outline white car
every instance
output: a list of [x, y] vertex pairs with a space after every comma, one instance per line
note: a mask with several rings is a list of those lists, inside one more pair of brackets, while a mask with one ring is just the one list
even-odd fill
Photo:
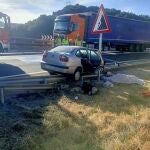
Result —
[[48, 71], [50, 74], [54, 73], [67, 74], [74, 75], [74, 79], [77, 80], [79, 80], [83, 72], [84, 73], [91, 73], [95, 71], [96, 69], [100, 67], [102, 61], [102, 57], [99, 56], [94, 50], [85, 48], [86, 47], [72, 46], [59, 46], [57, 47], [46, 52], [46, 51], [44, 52], [43, 57], [41, 64], [41, 68], [44, 70]]

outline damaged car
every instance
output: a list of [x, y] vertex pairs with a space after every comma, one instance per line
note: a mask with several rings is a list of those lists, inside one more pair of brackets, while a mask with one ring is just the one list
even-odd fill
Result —
[[103, 67], [103, 63], [102, 56], [99, 55], [95, 50], [86, 48], [85, 47], [75, 46], [59, 46], [47, 51], [45, 51], [43, 55], [43, 58], [41, 63], [41, 67], [42, 69], [47, 71], [51, 74], [57, 73], [62, 74], [72, 75], [76, 81], [81, 79], [82, 74], [88, 73], [92, 73], [98, 69], [98, 68]]

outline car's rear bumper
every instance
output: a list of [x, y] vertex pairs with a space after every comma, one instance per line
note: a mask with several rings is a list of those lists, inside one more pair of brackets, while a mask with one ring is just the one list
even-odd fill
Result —
[[71, 74], [70, 70], [68, 66], [61, 66], [49, 64], [43, 61], [41, 63], [41, 68], [44, 70], [54, 72], [62, 73], [67, 74]]

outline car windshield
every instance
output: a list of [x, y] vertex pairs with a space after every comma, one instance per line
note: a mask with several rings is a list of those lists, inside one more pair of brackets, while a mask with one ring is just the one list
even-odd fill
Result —
[[55, 48], [49, 51], [51, 52], [55, 52], [68, 53], [72, 53], [74, 49], [72, 47], [66, 46], [60, 46]]
[[58, 21], [56, 22], [55, 23], [54, 30], [61, 30], [65, 31], [68, 30], [68, 24], [70, 24], [66, 21]]

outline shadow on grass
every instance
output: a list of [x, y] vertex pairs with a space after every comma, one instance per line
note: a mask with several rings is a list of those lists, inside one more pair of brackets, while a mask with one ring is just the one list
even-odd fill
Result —
[[60, 106], [59, 103], [60, 100], [65, 94], [56, 90], [49, 90], [44, 92], [39, 90], [38, 93], [33, 93], [33, 92], [25, 94], [18, 94], [17, 96], [13, 96], [7, 99], [4, 107], [3, 105], [3, 110], [0, 111], [0, 115], [1, 123], [3, 122], [3, 127], [0, 128], [0, 134], [1, 132], [0, 141], [0, 149], [7, 150], [29, 150], [27, 149], [34, 150], [50, 150], [48, 149], [56, 150], [85, 149], [89, 149], [100, 150], [101, 148], [95, 144], [95, 141], [98, 140], [100, 141], [97, 134], [97, 127], [85, 117], [82, 116], [81, 119], [79, 116], [75, 117], [75, 115], [66, 109]]

